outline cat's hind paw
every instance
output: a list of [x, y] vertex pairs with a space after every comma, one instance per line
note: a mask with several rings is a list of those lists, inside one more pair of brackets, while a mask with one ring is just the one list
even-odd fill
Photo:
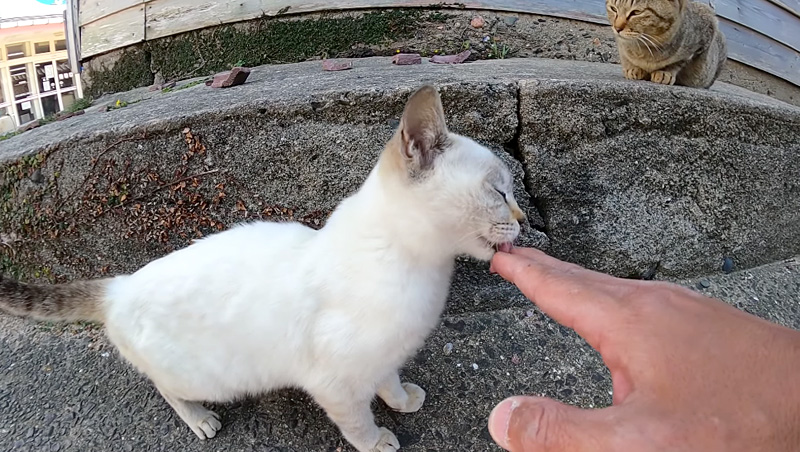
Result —
[[623, 68], [623, 74], [626, 79], [633, 80], [642, 80], [647, 79], [648, 73], [642, 69], [637, 67]]
[[410, 413], [418, 411], [422, 406], [425, 399], [426, 393], [422, 388], [415, 384], [411, 383], [403, 383], [402, 386], [408, 396], [405, 406], [396, 410], [403, 413]]
[[396, 452], [400, 447], [399, 441], [396, 437], [392, 432], [385, 428], [380, 428], [380, 436], [378, 441], [376, 445], [372, 448], [370, 452]]
[[657, 71], [652, 73], [651, 77], [651, 81], [657, 83], [665, 85], [674, 85], [676, 80], [676, 76], [670, 72], [662, 71]]

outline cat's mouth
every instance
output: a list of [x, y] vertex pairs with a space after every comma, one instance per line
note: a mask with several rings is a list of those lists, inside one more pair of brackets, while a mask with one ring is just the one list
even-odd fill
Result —
[[505, 242], [497, 243], [490, 241], [484, 237], [480, 237], [486, 247], [501, 252], [510, 253], [513, 248], [512, 242]]

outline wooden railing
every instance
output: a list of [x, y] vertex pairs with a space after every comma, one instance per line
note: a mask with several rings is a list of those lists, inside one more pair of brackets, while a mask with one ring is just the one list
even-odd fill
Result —
[[[82, 59], [133, 44], [202, 28], [256, 18], [265, 15], [272, 16], [310, 12], [396, 7], [452, 7], [539, 14], [573, 19], [601, 24], [607, 24], [604, 0], [466, 0], [438, 2], [429, 0], [165, 0], [69, 0], [72, 4], [69, 9], [79, 20], [73, 21], [79, 29], [77, 36]], [[782, 78], [800, 87], [800, 0], [700, 0], [713, 6], [719, 16], [722, 29], [728, 40], [730, 58]]]

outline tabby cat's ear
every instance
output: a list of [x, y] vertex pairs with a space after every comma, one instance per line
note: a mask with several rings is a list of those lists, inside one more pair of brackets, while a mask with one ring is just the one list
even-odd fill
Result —
[[401, 153], [411, 172], [423, 171], [431, 168], [437, 154], [441, 153], [447, 147], [448, 133], [443, 109], [438, 91], [432, 86], [426, 85], [414, 93], [407, 102], [400, 124]]

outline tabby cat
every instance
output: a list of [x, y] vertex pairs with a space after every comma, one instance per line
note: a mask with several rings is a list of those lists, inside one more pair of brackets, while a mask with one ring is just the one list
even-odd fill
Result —
[[709, 88], [718, 77], [727, 58], [726, 41], [718, 26], [714, 11], [707, 5], [687, 0], [606, 0], [608, 17], [614, 31], [625, 78], [633, 80], [649, 80], [653, 82], [668, 85], [674, 84], [699, 88]]

